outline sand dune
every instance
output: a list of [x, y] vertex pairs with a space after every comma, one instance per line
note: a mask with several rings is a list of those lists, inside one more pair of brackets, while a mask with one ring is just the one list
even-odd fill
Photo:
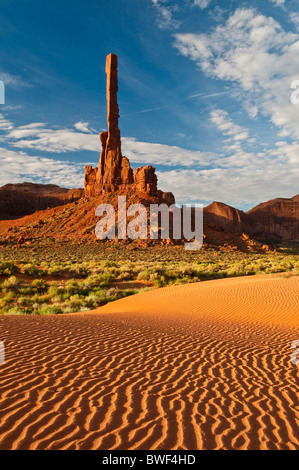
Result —
[[53, 316], [0, 316], [0, 338], [6, 345], [6, 363], [0, 366], [1, 385], [0, 418], [0, 449], [286, 449], [299, 449], [298, 416], [298, 384], [299, 366], [290, 364], [291, 342], [299, 338], [299, 277], [267, 276], [220, 280], [154, 290], [115, 302], [93, 312]]

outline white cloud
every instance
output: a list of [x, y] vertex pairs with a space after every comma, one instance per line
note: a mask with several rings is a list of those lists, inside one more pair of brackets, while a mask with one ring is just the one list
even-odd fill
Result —
[[204, 9], [209, 5], [211, 0], [194, 0], [194, 4], [195, 6], [199, 6], [202, 9]]
[[80, 164], [75, 164], [71, 162], [64, 162], [42, 157], [31, 156], [24, 152], [11, 151], [4, 148], [0, 148], [0, 185], [11, 183], [17, 183], [27, 181], [56, 184], [60, 186], [70, 188], [83, 187], [84, 169], [84, 165]]
[[[242, 145], [251, 141], [246, 128], [234, 123], [226, 111], [218, 109], [211, 112], [211, 121], [224, 136], [226, 140], [223, 154], [207, 153], [154, 143], [141, 142], [129, 137], [122, 138], [122, 151], [130, 160], [133, 166], [150, 164], [161, 166], [158, 173], [160, 189], [173, 191], [178, 202], [209, 202], [213, 200], [219, 200], [239, 207], [243, 204], [254, 204], [277, 196], [290, 197], [298, 192], [299, 166], [299, 143], [290, 144], [281, 140], [274, 148], [257, 153], [243, 151]], [[14, 128], [10, 121], [4, 133], [4, 144], [13, 143], [16, 149], [19, 145], [22, 150], [10, 150], [0, 147], [0, 185], [15, 182], [31, 181], [57, 184], [64, 187], [83, 187], [84, 166], [88, 164], [97, 165], [100, 151], [100, 143], [97, 135], [82, 132], [71, 129], [51, 129], [46, 127], [45, 123], [35, 123]], [[58, 154], [74, 151], [91, 151], [89, 161], [78, 163], [59, 160]], [[58, 159], [32, 156], [23, 150], [24, 148], [56, 153]], [[90, 131], [89, 126], [85, 123], [85, 131]], [[163, 166], [169, 167], [166, 172]], [[84, 128], [81, 124], [77, 127]]]
[[239, 8], [228, 19], [224, 25], [219, 25], [206, 34], [177, 34], [175, 45], [181, 53], [197, 63], [206, 75], [213, 78], [231, 82], [236, 88], [236, 97], [241, 100], [250, 117], [255, 117], [259, 112], [268, 117], [273, 124], [290, 132], [294, 137], [299, 138], [299, 118], [298, 107], [291, 104], [290, 99], [291, 94], [290, 85], [292, 81], [299, 78], [298, 73], [299, 34], [284, 31], [278, 22], [270, 17], [266, 17], [249, 8]]
[[228, 117], [228, 113], [226, 111], [218, 109], [211, 112], [211, 120], [213, 124], [215, 124], [218, 129], [225, 135], [236, 141], [248, 140], [249, 134], [248, 129], [242, 127], [236, 124], [234, 124], [232, 120]]
[[215, 156], [214, 154], [205, 152], [195, 151], [185, 149], [175, 146], [171, 146], [154, 143], [140, 142], [133, 138], [126, 138], [122, 138], [122, 153], [129, 158], [131, 163], [139, 163], [143, 165], [151, 164], [155, 165], [176, 166], [184, 166], [188, 167], [195, 166], [207, 166]]
[[81, 131], [85, 133], [89, 133], [93, 132], [89, 129], [89, 123], [83, 122], [80, 121], [80, 122], [75, 123], [74, 126], [75, 129]]
[[275, 6], [280, 6], [280, 7], [284, 6], [285, 0], [271, 0], [269, 1], [275, 4]]
[[0, 113], [0, 130], [2, 130], [6, 131], [12, 129], [13, 129], [13, 123], [10, 121], [6, 119], [4, 115]]
[[[2, 139], [15, 148], [24, 149], [32, 149], [44, 152], [61, 154], [66, 153], [84, 151], [94, 152], [96, 156], [95, 160], [98, 160], [98, 156], [101, 150], [101, 146], [98, 134], [93, 134], [87, 123], [78, 122], [73, 127], [79, 131], [77, 132], [72, 129], [55, 129], [47, 128], [45, 123], [31, 123], [31, 124], [14, 128], [10, 121], [6, 121], [3, 116], [2, 128], [6, 130], [6, 137]], [[122, 153], [129, 158], [132, 163], [163, 165], [169, 166], [178, 165], [184, 166], [201, 165], [207, 165], [213, 156], [213, 154], [205, 152], [187, 150], [176, 146], [169, 146], [156, 143], [152, 143], [142, 142], [130, 137], [122, 137]], [[0, 116], [0, 129], [1, 127], [1, 114]]]
[[162, 29], [176, 29], [180, 26], [180, 22], [177, 20], [173, 18], [173, 12], [177, 10], [177, 5], [167, 5], [168, 1], [169, 0], [151, 0], [158, 13], [157, 22], [158, 26]]
[[291, 22], [295, 25], [297, 30], [299, 31], [299, 13], [295, 12], [291, 12], [293, 13], [290, 13], [290, 18]]
[[283, 146], [268, 152], [257, 155], [239, 150], [229, 158], [216, 160], [213, 168], [205, 169], [175, 169], [158, 173], [159, 186], [165, 191], [173, 191], [178, 202], [199, 202], [208, 203], [212, 201], [221, 201], [233, 206], [241, 208], [245, 205], [253, 205], [278, 197], [291, 197], [298, 193], [299, 164], [298, 160], [299, 150], [298, 146], [289, 146], [285, 142]]
[[18, 127], [7, 133], [7, 141], [13, 146], [19, 148], [29, 148], [47, 152], [58, 153], [75, 152], [83, 150], [100, 152], [100, 143], [98, 135], [77, 132], [72, 129], [54, 129], [46, 128], [46, 123], [32, 123], [32, 124]]
[[31, 86], [26, 82], [21, 78], [22, 77], [12, 75], [12, 74], [2, 71], [0, 71], [0, 80], [2, 80], [4, 82], [5, 86], [8, 86], [12, 88], [21, 88]]

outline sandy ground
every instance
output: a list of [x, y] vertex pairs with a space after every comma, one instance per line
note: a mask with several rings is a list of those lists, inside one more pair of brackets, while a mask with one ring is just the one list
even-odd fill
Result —
[[93, 312], [53, 316], [0, 316], [0, 339], [5, 342], [6, 360], [0, 367], [1, 392], [0, 409], [0, 449], [190, 449], [299, 449], [298, 404], [299, 365], [291, 364], [291, 342], [299, 339], [299, 277], [268, 276], [220, 280], [148, 291], [110, 304]]

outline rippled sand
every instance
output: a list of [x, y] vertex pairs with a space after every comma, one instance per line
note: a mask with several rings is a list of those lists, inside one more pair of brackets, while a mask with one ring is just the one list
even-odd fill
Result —
[[1, 395], [0, 406], [0, 449], [252, 449], [299, 449], [298, 411], [299, 367], [290, 363], [291, 342], [299, 339], [299, 277], [256, 276], [247, 278], [220, 280], [154, 290], [115, 302], [93, 312], [53, 316], [0, 316], [0, 340], [4, 341], [6, 350], [6, 363], [0, 366]]

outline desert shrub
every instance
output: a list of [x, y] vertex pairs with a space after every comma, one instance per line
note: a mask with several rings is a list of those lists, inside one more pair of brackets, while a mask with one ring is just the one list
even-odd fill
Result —
[[98, 294], [93, 293], [90, 293], [87, 297], [85, 297], [84, 301], [84, 305], [90, 309], [95, 308], [101, 303], [101, 301], [97, 295]]
[[73, 280], [71, 280], [67, 282], [66, 287], [66, 292], [70, 295], [75, 295], [81, 292], [82, 289], [81, 288], [77, 281]]
[[97, 298], [98, 303], [104, 303], [106, 300], [106, 291], [103, 289], [97, 289], [99, 290], [92, 291], [92, 294], [96, 296]]
[[117, 297], [120, 291], [117, 287], [111, 287], [113, 288], [109, 288], [106, 292], [106, 297], [114, 296], [116, 295]]
[[31, 289], [31, 286], [25, 286], [27, 287], [23, 287], [18, 290], [20, 295], [24, 295], [27, 296], [31, 294], [33, 293], [31, 292], [35, 292]]
[[2, 298], [1, 300], [4, 305], [8, 305], [12, 303], [14, 297], [14, 293], [12, 291], [8, 291]]
[[43, 279], [36, 279], [32, 281], [31, 285], [32, 287], [37, 289], [43, 291], [47, 288], [47, 284], [45, 280]]
[[139, 291], [136, 289], [123, 289], [119, 290], [119, 294], [118, 292], [119, 297], [125, 297], [137, 294]]
[[24, 273], [30, 276], [35, 277], [40, 277], [44, 276], [48, 274], [47, 271], [40, 269], [36, 266], [31, 264], [28, 264], [24, 266]]
[[111, 302], [116, 300], [120, 298], [119, 293], [120, 292], [118, 288], [112, 287], [106, 291], [106, 295], [105, 300], [107, 302]]
[[82, 306], [84, 306], [84, 299], [80, 298], [81, 297], [77, 294], [71, 296], [68, 302], [68, 305], [74, 308], [78, 308]]
[[50, 286], [48, 287], [48, 291], [47, 291], [49, 296], [52, 297], [53, 297], [59, 294], [59, 288], [57, 284], [55, 283], [57, 282], [51, 282]]
[[149, 281], [151, 276], [151, 272], [147, 269], [146, 270], [142, 270], [138, 272], [137, 279], [140, 280], [144, 280]]
[[146, 266], [144, 263], [140, 264], [142, 263], [138, 263], [134, 265], [132, 270], [133, 272], [133, 273], [137, 274], [145, 270]]
[[55, 277], [60, 277], [66, 273], [70, 272], [69, 271], [69, 269], [67, 266], [63, 266], [51, 265], [51, 266], [48, 271], [49, 274]]
[[80, 278], [84, 278], [88, 277], [91, 273], [90, 270], [86, 267], [79, 265], [80, 266], [74, 265], [69, 269], [69, 273], [75, 277]]
[[16, 290], [20, 284], [20, 280], [14, 276], [10, 276], [9, 278], [4, 280], [1, 286], [2, 288], [7, 289], [11, 289]]
[[46, 305], [39, 309], [37, 313], [40, 315], [46, 315], [59, 314], [63, 313], [62, 307], [58, 305], [54, 305], [48, 306], [50, 305]]
[[0, 263], [0, 276], [9, 276], [13, 275], [21, 273], [20, 272], [20, 268], [16, 265], [10, 262], [6, 261], [7, 262]]
[[32, 302], [39, 304], [47, 303], [49, 300], [49, 296], [47, 295], [41, 295], [37, 293], [31, 297]]
[[31, 305], [33, 302], [31, 298], [23, 296], [22, 296], [17, 299], [18, 306], [19, 305]]
[[83, 285], [85, 288], [90, 290], [94, 288], [103, 287], [109, 287], [112, 282], [113, 282], [114, 278], [113, 274], [109, 272], [105, 273], [104, 273], [88, 276], [84, 282], [83, 280]]
[[134, 274], [131, 272], [126, 271], [124, 272], [119, 273], [118, 278], [120, 280], [133, 280], [134, 278]]
[[182, 265], [184, 266], [179, 266], [178, 269], [179, 274], [183, 275], [184, 276], [189, 276], [191, 277], [195, 275], [196, 271], [193, 267], [194, 266]]
[[22, 315], [26, 314], [26, 311], [23, 310], [17, 307], [14, 307], [10, 309], [5, 312], [4, 311], [4, 315]]

